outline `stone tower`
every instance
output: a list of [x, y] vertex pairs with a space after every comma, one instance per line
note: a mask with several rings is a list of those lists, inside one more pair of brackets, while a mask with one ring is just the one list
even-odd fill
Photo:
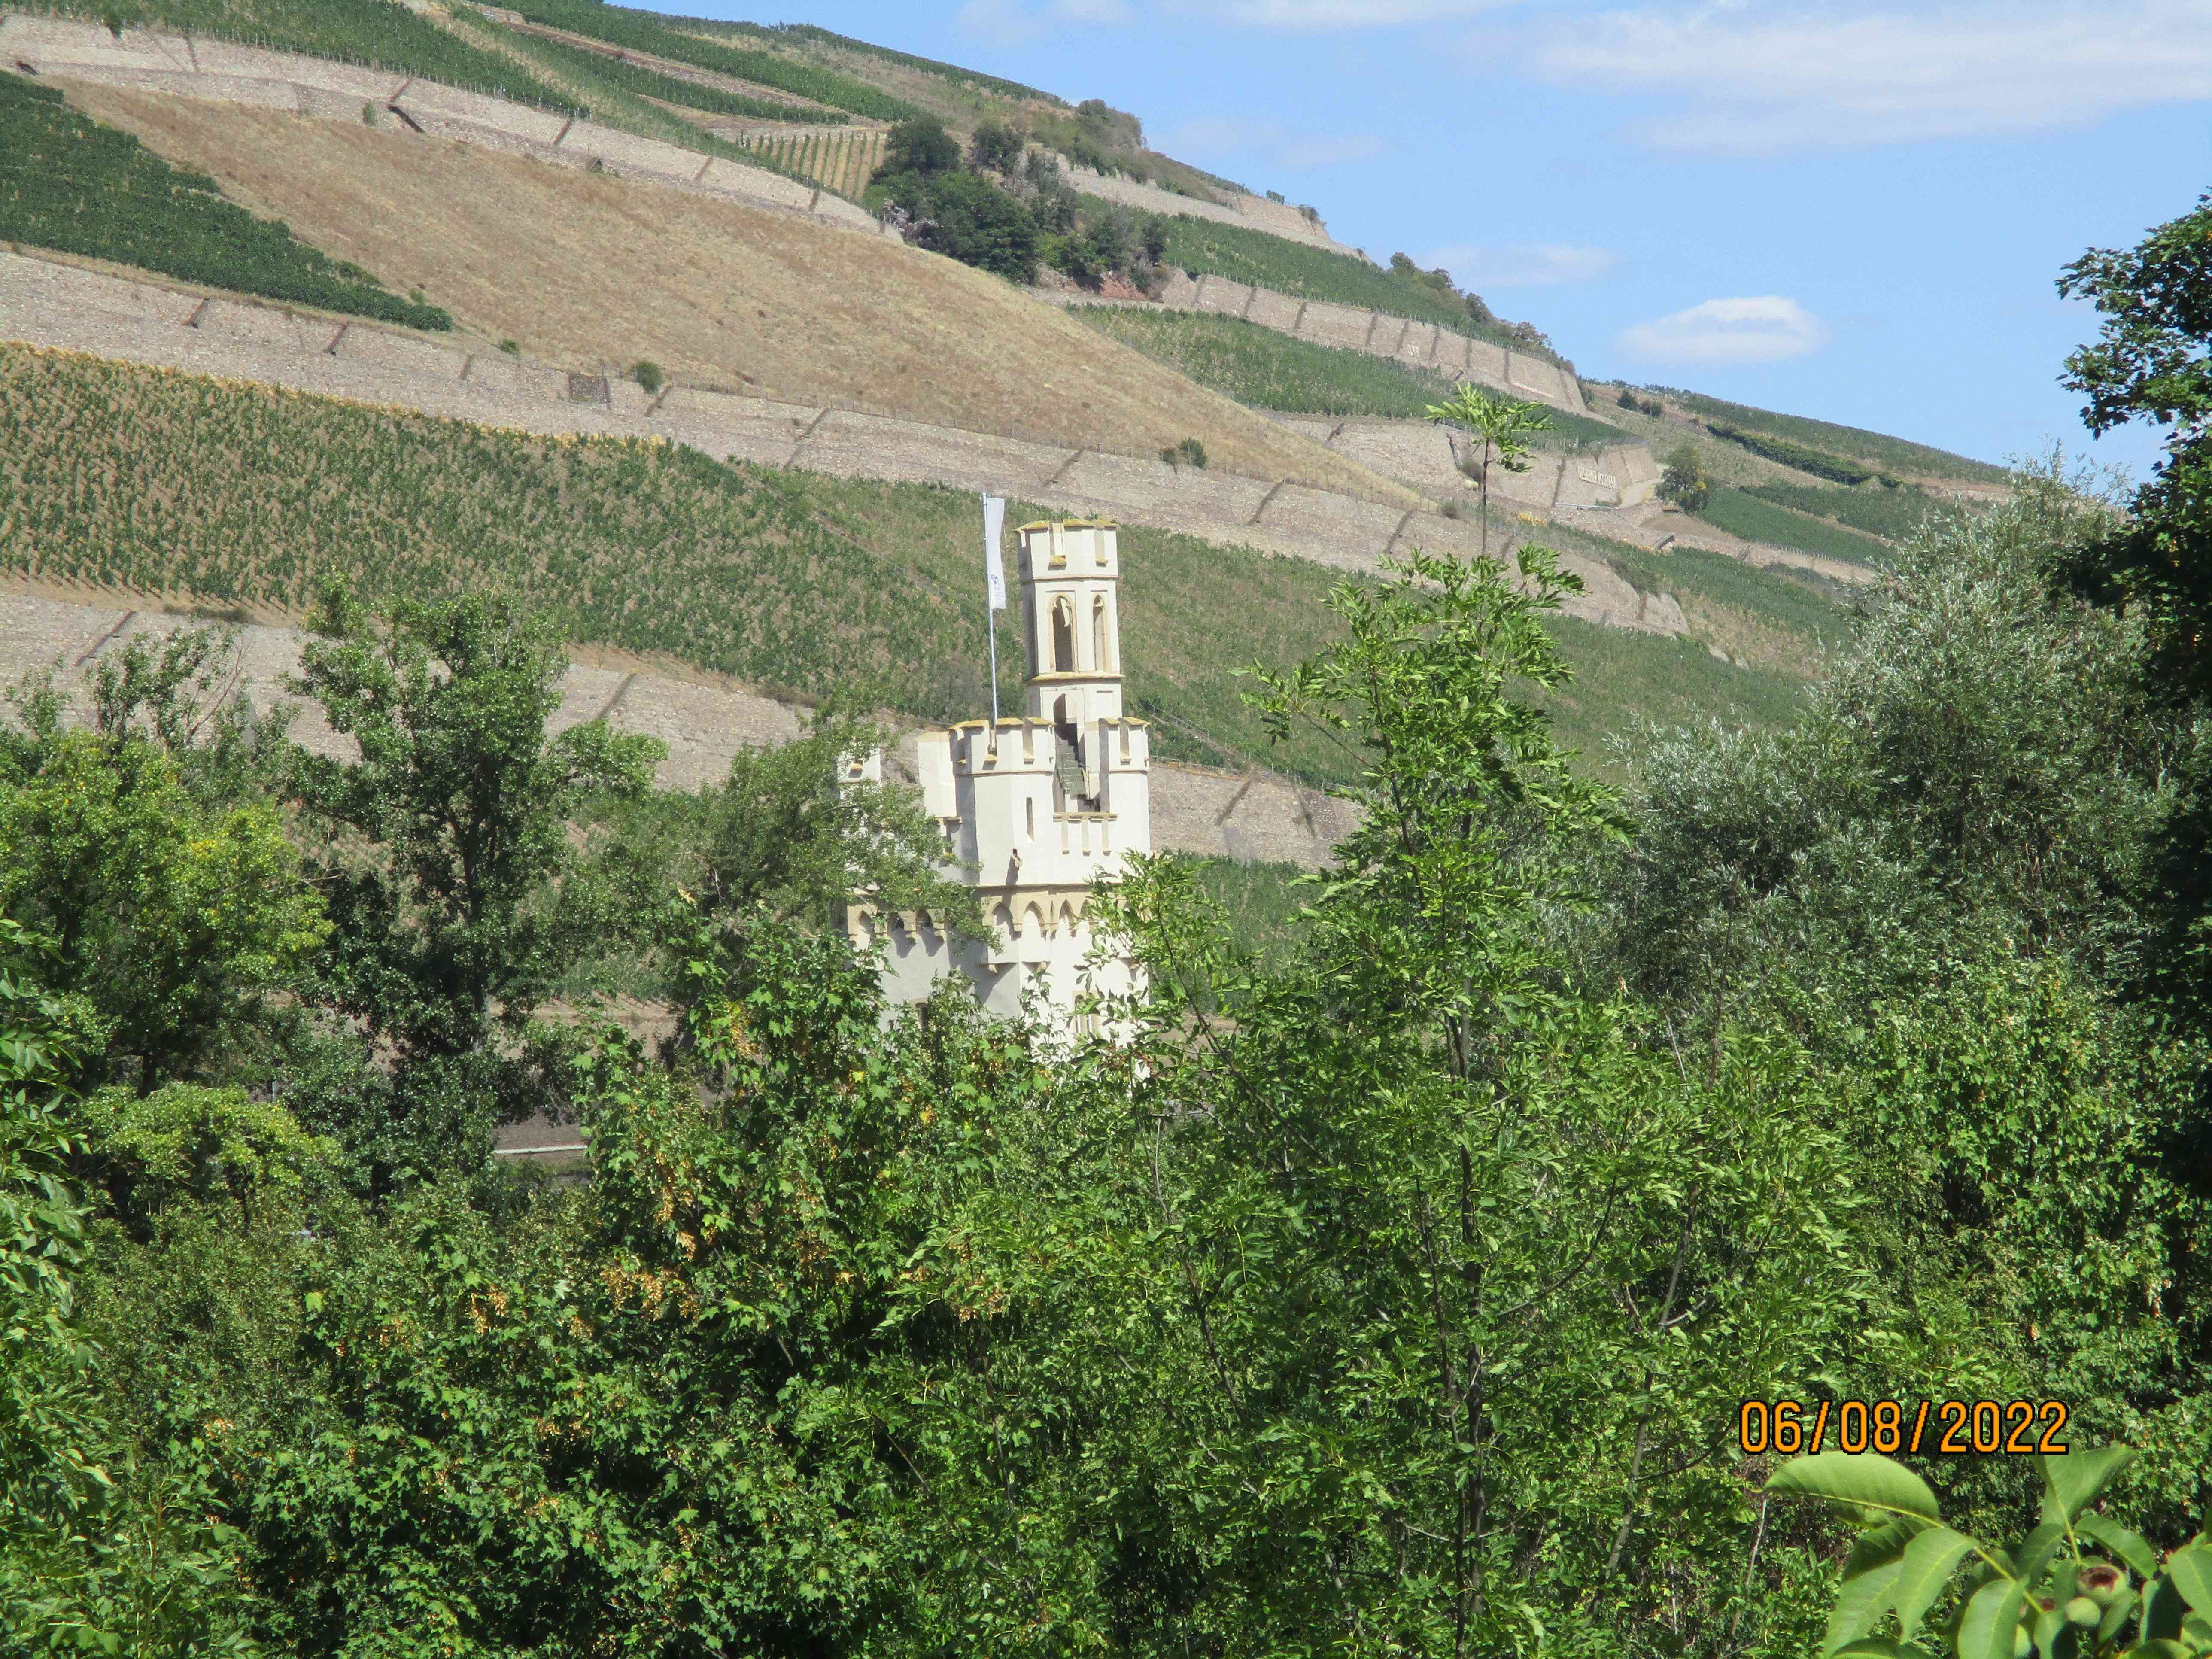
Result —
[[[989, 1012], [1012, 1016], [1033, 989], [1068, 1016], [1080, 991], [1124, 994], [1136, 985], [1133, 965], [1122, 958], [1095, 959], [1087, 911], [1093, 879], [1119, 874], [1125, 854], [1151, 851], [1147, 725], [1124, 716], [1119, 629], [1117, 528], [1109, 522], [1079, 520], [1031, 524], [1018, 529], [1019, 598], [1028, 670], [1024, 714], [996, 722], [980, 718], [916, 737], [913, 768], [927, 809], [945, 831], [951, 870], [980, 890], [995, 936], [988, 942], [953, 942], [932, 917], [893, 915], [855, 906], [847, 925], [856, 944], [885, 942], [885, 988], [893, 1001], [920, 1000], [942, 976], [960, 972]], [[859, 775], [881, 776], [880, 756], [857, 763]]]

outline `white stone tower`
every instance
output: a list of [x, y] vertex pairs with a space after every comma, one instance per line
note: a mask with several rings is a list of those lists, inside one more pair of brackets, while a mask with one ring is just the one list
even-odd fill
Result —
[[[1118, 874], [1125, 854], [1151, 852], [1147, 724], [1124, 716], [1119, 629], [1117, 529], [1111, 522], [1079, 520], [1026, 525], [1018, 529], [1019, 591], [1029, 672], [1024, 715], [918, 733], [913, 766], [928, 811], [939, 820], [959, 877], [980, 889], [995, 938], [956, 946], [933, 917], [886, 914], [858, 905], [848, 915], [848, 931], [857, 944], [886, 941], [885, 987], [893, 1001], [920, 1000], [945, 975], [962, 973], [990, 1012], [1012, 1016], [1033, 988], [1068, 1017], [1083, 990], [1122, 994], [1136, 986], [1133, 965], [1119, 957], [1093, 961], [1095, 940], [1086, 915], [1093, 879]], [[870, 757], [858, 775], [880, 776], [881, 757]]]

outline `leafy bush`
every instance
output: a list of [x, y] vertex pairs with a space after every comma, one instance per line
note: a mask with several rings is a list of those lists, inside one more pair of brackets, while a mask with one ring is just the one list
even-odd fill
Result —
[[1695, 514], [1705, 510], [1711, 498], [1713, 486], [1704, 468], [1703, 460], [1693, 445], [1685, 442], [1670, 451], [1665, 459], [1663, 473], [1656, 491], [1661, 499]]
[[1010, 174], [1021, 164], [1026, 150], [1023, 137], [1012, 127], [1000, 122], [986, 121], [978, 124], [972, 136], [969, 155], [969, 164], [977, 171]]
[[632, 378], [649, 395], [659, 392], [665, 383], [664, 372], [659, 364], [649, 360], [641, 360], [633, 367]]
[[717, 43], [670, 27], [653, 14], [590, 0], [526, 0], [513, 8], [531, 21], [805, 97], [830, 107], [873, 118], [896, 121], [910, 119], [923, 113], [914, 106], [855, 78], [800, 62], [783, 54]]
[[926, 179], [957, 170], [963, 163], [957, 143], [947, 133], [941, 121], [933, 116], [918, 116], [896, 125], [886, 136], [884, 158], [878, 174], [878, 181], [900, 175], [914, 175]]
[[0, 239], [113, 261], [216, 287], [428, 329], [451, 329], [447, 311], [392, 295], [367, 270], [329, 258], [292, 236], [283, 224], [260, 220], [223, 198], [213, 180], [171, 167], [129, 135], [99, 125], [68, 108], [58, 91], [0, 72]]
[[112, 27], [147, 27], [234, 40], [342, 61], [385, 67], [575, 115], [588, 112], [509, 60], [387, 0], [102, 0], [95, 15]]
[[1018, 200], [980, 174], [951, 170], [932, 176], [912, 173], [878, 177], [876, 186], [884, 202], [902, 210], [909, 221], [903, 232], [908, 241], [1018, 283], [1034, 282], [1039, 258], [1039, 234], [1034, 218]]
[[1713, 489], [1711, 499], [1698, 512], [1700, 516], [1717, 528], [1747, 539], [1877, 568], [1887, 562], [1892, 552], [1886, 544], [1837, 525], [1780, 507], [1738, 489], [1723, 485]]

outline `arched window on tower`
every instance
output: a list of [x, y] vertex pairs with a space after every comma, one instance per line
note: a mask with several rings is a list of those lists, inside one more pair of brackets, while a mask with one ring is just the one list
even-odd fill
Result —
[[1094, 672], [1110, 673], [1114, 669], [1109, 646], [1109, 632], [1106, 604], [1103, 595], [1094, 597], [1091, 616]]
[[1054, 600], [1052, 613], [1053, 665], [1054, 672], [1071, 672], [1074, 671], [1074, 636], [1075, 621], [1073, 604], [1064, 594]]

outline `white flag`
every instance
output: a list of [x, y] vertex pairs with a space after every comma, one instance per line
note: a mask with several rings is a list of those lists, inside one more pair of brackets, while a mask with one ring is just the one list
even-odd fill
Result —
[[995, 611], [1007, 608], [1007, 592], [1000, 547], [1006, 503], [1004, 499], [985, 495], [982, 499], [984, 514], [984, 543], [986, 560], [988, 599], [990, 609]]

